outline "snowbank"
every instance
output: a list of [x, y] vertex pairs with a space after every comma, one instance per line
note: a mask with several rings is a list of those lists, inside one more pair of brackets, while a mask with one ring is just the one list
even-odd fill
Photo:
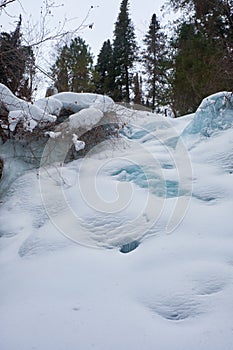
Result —
[[[182, 147], [171, 148], [169, 138], [178, 138], [191, 117], [170, 120], [150, 114], [135, 112], [134, 125], [129, 126], [124, 136], [125, 143], [122, 148], [121, 139], [114, 149], [105, 143], [88, 157], [63, 165], [58, 163], [41, 171], [39, 178], [36, 170], [29, 170], [22, 175], [19, 158], [17, 167], [18, 175], [0, 206], [1, 221], [0, 272], [1, 278], [0, 349], [29, 350], [34, 348], [46, 350], [89, 349], [107, 350], [111, 349], [158, 350], [226, 350], [233, 349], [232, 325], [233, 321], [233, 238], [232, 225], [233, 189], [232, 185], [233, 167], [232, 149], [233, 129], [226, 130], [195, 144], [186, 155]], [[183, 219], [172, 234], [164, 234], [174, 206], [178, 207]], [[192, 182], [193, 188], [189, 209], [184, 212], [181, 201], [189, 195], [178, 192], [176, 185], [183, 187], [186, 179]], [[216, 113], [215, 117], [225, 123], [227, 118], [224, 109], [219, 109], [222, 118]], [[194, 176], [184, 172], [191, 162]], [[165, 191], [158, 199], [158, 191], [161, 187], [161, 177]], [[202, 118], [196, 114], [196, 121], [191, 123], [200, 126]], [[77, 125], [80, 115], [78, 114], [70, 121]], [[13, 166], [7, 163], [9, 177]], [[203, 111], [208, 111], [209, 106], [202, 104]], [[211, 111], [203, 118], [212, 119]], [[73, 143], [78, 142], [77, 135], [73, 135]], [[11, 159], [15, 161], [12, 144]], [[203, 129], [198, 127], [197, 135]], [[88, 113], [88, 108], [80, 114]], [[179, 125], [175, 131], [176, 120]]]

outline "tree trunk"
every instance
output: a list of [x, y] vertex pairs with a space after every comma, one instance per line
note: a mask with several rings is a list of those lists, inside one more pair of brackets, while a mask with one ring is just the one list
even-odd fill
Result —
[[126, 82], [126, 102], [128, 103], [130, 102], [130, 98], [129, 85], [129, 74], [127, 65], [125, 65]]

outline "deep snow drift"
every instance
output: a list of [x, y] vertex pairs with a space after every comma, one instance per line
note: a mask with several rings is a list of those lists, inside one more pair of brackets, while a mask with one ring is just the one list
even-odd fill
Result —
[[1, 277], [0, 348], [5, 350], [28, 349], [58, 350], [88, 349], [181, 350], [228, 350], [233, 348], [233, 242], [232, 219], [233, 197], [233, 146], [232, 103], [226, 103], [226, 96], [231, 99], [233, 95], [222, 93], [209, 98], [212, 107], [205, 99], [196, 114], [176, 119], [166, 118], [146, 112], [132, 112], [122, 108], [119, 117], [128, 122], [122, 133], [122, 137], [114, 143], [107, 141], [97, 146], [84, 158], [64, 165], [58, 161], [54, 166], [43, 164], [40, 171], [28, 170], [14, 182], [1, 204], [1, 244], [0, 271]]

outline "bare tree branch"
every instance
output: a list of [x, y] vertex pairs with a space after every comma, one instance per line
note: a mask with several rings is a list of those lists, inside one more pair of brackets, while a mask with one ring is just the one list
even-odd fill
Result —
[[0, 5], [0, 11], [3, 7], [4, 8], [11, 3], [17, 1], [15, 0], [1, 0]]
[[59, 21], [56, 27], [52, 28], [49, 24], [49, 20], [52, 16], [52, 9], [60, 7], [64, 5], [55, 5], [47, 0], [44, 5], [41, 9], [40, 18], [38, 22], [34, 23], [30, 20], [28, 20], [26, 28], [25, 28], [28, 38], [24, 37], [24, 39], [30, 47], [35, 47], [47, 42], [55, 41], [60, 40], [68, 36], [72, 36], [76, 35], [81, 31], [88, 28], [92, 29], [94, 23], [86, 23], [89, 17], [91, 12], [94, 8], [94, 6], [90, 7], [85, 17], [79, 25], [75, 26], [71, 29], [67, 29], [67, 25], [72, 21], [66, 18], [65, 17], [63, 21]]

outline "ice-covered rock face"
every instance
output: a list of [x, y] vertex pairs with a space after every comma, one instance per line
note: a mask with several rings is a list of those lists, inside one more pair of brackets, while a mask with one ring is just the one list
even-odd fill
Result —
[[225, 130], [233, 127], [233, 92], [219, 92], [204, 99], [197, 110], [195, 116], [193, 120], [183, 131], [182, 136], [199, 134], [208, 137], [212, 135], [215, 131], [220, 130]]

